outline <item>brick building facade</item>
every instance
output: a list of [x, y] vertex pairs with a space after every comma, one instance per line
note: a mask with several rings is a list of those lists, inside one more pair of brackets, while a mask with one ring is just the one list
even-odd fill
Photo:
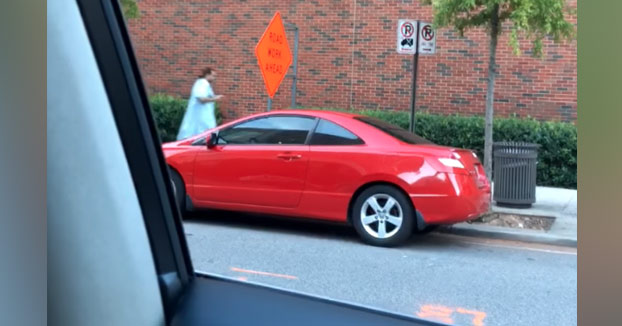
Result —
[[[304, 107], [322, 107], [368, 109], [408, 110], [410, 102], [412, 56], [396, 54], [396, 27], [398, 19], [405, 18], [432, 21], [432, 9], [416, 0], [353, 0], [349, 1], [287, 0], [276, 1], [262, 0], [199, 0], [189, 1], [137, 0], [141, 17], [130, 20], [129, 26], [143, 75], [150, 92], [163, 92], [186, 97], [201, 68], [211, 66], [217, 69], [218, 78], [214, 85], [216, 92], [227, 96], [221, 105], [227, 119], [266, 110], [267, 97], [253, 49], [276, 10], [280, 11], [285, 23], [295, 24], [300, 29], [297, 104]], [[545, 42], [543, 59], [528, 56], [530, 43], [522, 41], [523, 55], [514, 56], [508, 42], [506, 25], [499, 41], [498, 56], [499, 72], [495, 92], [495, 116], [517, 115], [523, 117], [529, 116], [544, 120], [577, 121], [577, 52], [576, 41], [564, 44], [553, 44], [549, 39]], [[417, 110], [443, 114], [484, 115], [488, 54], [488, 38], [483, 29], [468, 31], [463, 38], [448, 28], [437, 31], [437, 55], [421, 56], [419, 61]], [[288, 108], [291, 101], [291, 79], [286, 78], [275, 97], [273, 108]], [[288, 39], [293, 52], [293, 32], [288, 30]], [[576, 9], [576, 0], [569, 0], [569, 6]]]

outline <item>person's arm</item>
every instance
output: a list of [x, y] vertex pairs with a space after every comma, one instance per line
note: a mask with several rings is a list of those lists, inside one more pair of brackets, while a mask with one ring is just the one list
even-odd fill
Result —
[[216, 102], [222, 99], [223, 95], [217, 95], [213, 97], [197, 97], [197, 98], [201, 103]]

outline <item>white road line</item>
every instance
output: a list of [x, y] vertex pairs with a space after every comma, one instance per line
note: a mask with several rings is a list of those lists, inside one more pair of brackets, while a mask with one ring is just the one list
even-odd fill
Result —
[[237, 268], [238, 267], [230, 267], [230, 270], [236, 272], [252, 274], [258, 275], [275, 277], [289, 279], [294, 279], [294, 280], [298, 279], [298, 277], [290, 275], [285, 274], [281, 274], [266, 272], [253, 270]]

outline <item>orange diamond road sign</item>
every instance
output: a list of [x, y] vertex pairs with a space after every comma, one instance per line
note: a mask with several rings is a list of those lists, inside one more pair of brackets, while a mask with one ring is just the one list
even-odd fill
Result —
[[292, 62], [292, 57], [286, 37], [285, 29], [282, 22], [280, 13], [277, 11], [257, 45], [255, 51], [259, 66], [270, 98], [273, 98], [288, 70]]

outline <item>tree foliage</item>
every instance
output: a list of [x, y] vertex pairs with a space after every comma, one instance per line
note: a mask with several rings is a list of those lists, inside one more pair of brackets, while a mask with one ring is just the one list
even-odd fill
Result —
[[533, 41], [533, 55], [542, 56], [542, 40], [547, 37], [551, 37], [556, 42], [573, 39], [575, 35], [574, 25], [565, 19], [569, 15], [574, 15], [575, 11], [566, 6], [566, 0], [424, 0], [424, 3], [433, 5], [434, 11], [434, 24], [438, 27], [450, 26], [456, 29], [462, 37], [465, 30], [476, 27], [484, 27], [489, 29], [496, 5], [498, 5], [500, 22], [511, 21], [510, 34], [510, 44], [516, 54], [520, 54], [519, 36], [523, 35], [527, 39]]
[[574, 25], [566, 20], [566, 16], [574, 13], [566, 7], [566, 0], [422, 0], [426, 4], [431, 4], [434, 9], [434, 24], [438, 27], [450, 26], [457, 30], [462, 36], [468, 28], [486, 27], [489, 38], [489, 50], [488, 79], [486, 97], [484, 148], [484, 164], [487, 176], [492, 177], [493, 116], [494, 112], [494, 89], [496, 73], [496, 52], [499, 34], [503, 31], [503, 23], [509, 21], [511, 34], [509, 40], [515, 54], [520, 54], [519, 34], [524, 34], [525, 39], [533, 41], [533, 56], [542, 56], [542, 40], [547, 36], [557, 42], [573, 38], [575, 34]]
[[138, 18], [139, 16], [139, 12], [138, 7], [135, 1], [136, 0], [120, 0], [124, 16], [127, 19], [134, 18]]

